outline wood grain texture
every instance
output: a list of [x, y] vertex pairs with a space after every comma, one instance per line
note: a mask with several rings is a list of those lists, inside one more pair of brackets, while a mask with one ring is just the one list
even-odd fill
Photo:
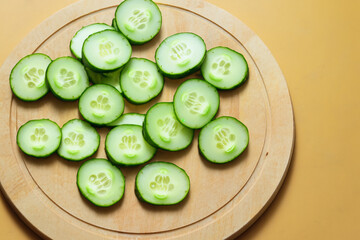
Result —
[[[147, 239], [216, 239], [233, 237], [245, 230], [262, 212], [269, 204], [279, 188], [285, 176], [291, 157], [294, 138], [294, 127], [292, 107], [285, 80], [276, 62], [269, 51], [259, 38], [240, 21], [223, 10], [203, 1], [182, 1], [168, 0], [158, 1], [163, 17], [163, 26], [158, 36], [147, 44], [133, 47], [133, 57], [143, 57], [154, 60], [155, 49], [164, 38], [177, 32], [189, 31], [198, 34], [205, 40], [208, 49], [220, 45], [227, 46], [241, 52], [248, 61], [250, 72], [249, 81], [243, 86], [235, 90], [220, 92], [221, 100], [218, 116], [229, 115], [236, 117], [246, 124], [250, 133], [250, 142], [247, 151], [234, 161], [223, 166], [210, 164], [200, 157], [197, 150], [197, 131], [193, 144], [187, 149], [180, 152], [172, 153], [160, 151], [153, 160], [170, 161], [185, 169], [191, 180], [191, 191], [188, 198], [178, 206], [164, 207], [155, 207], [138, 202], [133, 192], [135, 176], [140, 167], [130, 168], [121, 168], [127, 180], [124, 199], [118, 204], [106, 209], [95, 207], [81, 197], [76, 187], [75, 176], [80, 163], [68, 162], [55, 155], [45, 159], [37, 159], [26, 156], [19, 151], [15, 139], [18, 128], [29, 119], [50, 118], [61, 126], [68, 120], [80, 117], [76, 103], [60, 101], [50, 94], [41, 100], [33, 103], [25, 103], [13, 97], [9, 88], [7, 80], [11, 69], [21, 57], [34, 52], [42, 52], [53, 58], [70, 55], [69, 42], [76, 31], [83, 26], [96, 22], [111, 23], [118, 1], [113, 0], [109, 1], [83, 0], [64, 9], [45, 21], [24, 39], [4, 63], [0, 70], [1, 86], [2, 124], [1, 138], [2, 144], [8, 146], [1, 154], [0, 172], [2, 190], [25, 221], [43, 236], [55, 239], [63, 238], [94, 239], [104, 238], [113, 239], [126, 239], [130, 238]], [[161, 101], [172, 101], [172, 97], [177, 87], [183, 80], [167, 80], [163, 93], [148, 104], [138, 106], [127, 104], [125, 112], [145, 112], [153, 103]], [[99, 152], [94, 157], [105, 157], [104, 140], [108, 130], [102, 127], [99, 131], [102, 140]], [[187, 78], [202, 77], [197, 73]]]

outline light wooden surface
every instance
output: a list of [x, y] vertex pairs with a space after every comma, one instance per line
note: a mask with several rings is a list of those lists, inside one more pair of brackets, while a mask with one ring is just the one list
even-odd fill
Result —
[[[265, 42], [277, 59], [286, 77], [293, 99], [297, 125], [297, 138], [293, 162], [284, 186], [267, 212], [247, 231], [242, 235], [241, 239], [359, 239], [359, 207], [358, 203], [360, 199], [358, 175], [359, 163], [356, 150], [358, 145], [359, 125], [360, 116], [358, 108], [359, 102], [358, 94], [359, 84], [356, 80], [359, 75], [359, 30], [358, 1], [348, 1], [344, 4], [338, 1], [296, 1], [249, 1], [209, 0], [235, 15], [253, 29]], [[1, 34], [1, 63], [5, 60], [12, 50], [27, 33], [45, 18], [72, 1], [59, 1], [55, 3], [40, 1], [15, 1], [7, 3], [0, 10], [4, 19], [1, 30], [8, 34]], [[12, 211], [2, 200], [1, 211], [1, 236], [5, 239], [37, 239], [17, 218]], [[32, 14], [39, 9], [43, 10]]]
[[[0, 174], [1, 183], [4, 193], [20, 214], [36, 232], [52, 239], [69, 239], [74, 236], [78, 239], [96, 239], [100, 238], [117, 239], [139, 238], [144, 239], [215, 239], [231, 237], [244, 231], [263, 211], [269, 204], [278, 190], [285, 176], [290, 160], [293, 146], [294, 130], [292, 107], [285, 80], [277, 64], [268, 50], [258, 37], [241, 22], [226, 12], [201, 0], [189, 2], [170, 0], [159, 1], [163, 17], [163, 26], [158, 36], [146, 45], [133, 47], [133, 56], [147, 58], [153, 60], [156, 48], [164, 38], [178, 32], [194, 32], [203, 37], [209, 49], [216, 46], [227, 46], [242, 53], [248, 61], [250, 74], [248, 82], [242, 87], [232, 91], [221, 92], [221, 106], [217, 116], [233, 116], [239, 119], [248, 127], [250, 134], [250, 143], [246, 152], [234, 162], [221, 166], [210, 164], [199, 156], [197, 146], [197, 133], [191, 146], [184, 151], [172, 153], [160, 150], [153, 160], [173, 162], [186, 170], [191, 180], [191, 192], [184, 202], [175, 206], [167, 207], [156, 207], [140, 203], [133, 193], [136, 174], [141, 167], [122, 168], [126, 181], [125, 198], [118, 204], [106, 209], [95, 207], [81, 197], [75, 183], [77, 170], [81, 163], [68, 162], [54, 155], [44, 159], [36, 159], [23, 155], [16, 145], [16, 133], [20, 126], [31, 119], [48, 118], [56, 122], [61, 126], [70, 119], [80, 118], [76, 102], [62, 102], [50, 94], [39, 101], [30, 103], [17, 100], [11, 93], [7, 82], [2, 82], [2, 145], [11, 145], [1, 153], [1, 157], [8, 160], [1, 162], [1, 169], [7, 169]], [[11, 69], [21, 57], [34, 52], [44, 53], [53, 58], [70, 55], [68, 46], [72, 37], [82, 26], [97, 22], [111, 23], [118, 1], [109, 1], [83, 0], [61, 11], [45, 21], [25, 38], [0, 68], [0, 78], [7, 79]], [[137, 106], [128, 104], [124, 111], [145, 113], [148, 108], [156, 102], [171, 101], [177, 87], [182, 81], [167, 80], [161, 96], [147, 104]], [[104, 139], [109, 129], [102, 127], [99, 131], [102, 139], [100, 149], [94, 157], [107, 158], [104, 149]], [[190, 78], [201, 77], [198, 72]]]

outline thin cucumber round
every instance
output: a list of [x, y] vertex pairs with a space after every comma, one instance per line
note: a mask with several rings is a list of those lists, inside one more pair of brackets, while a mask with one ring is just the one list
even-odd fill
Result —
[[111, 72], [106, 72], [102, 73], [96, 72], [88, 68], [85, 68], [86, 71], [91, 81], [95, 84], [106, 84], [110, 85], [114, 87], [121, 93], [122, 93], [122, 91], [120, 87], [120, 83], [119, 81], [120, 75], [122, 68], [119, 69]]
[[235, 88], [239, 86], [244, 83], [247, 79], [249, 74], [248, 64], [243, 55], [229, 48], [225, 47], [216, 47], [207, 51], [206, 58], [201, 68], [201, 72], [205, 80], [214, 86], [219, 89], [226, 90]]
[[111, 26], [117, 31], [119, 31], [116, 21], [116, 18], [113, 18], [112, 21], [112, 25]]
[[174, 95], [174, 107], [175, 113], [180, 122], [184, 125], [190, 128], [197, 129], [202, 128], [206, 124], [213, 119], [219, 108], [220, 98], [217, 89], [205, 81], [198, 79], [189, 79], [182, 83], [177, 89]]
[[128, 125], [124, 124], [116, 127], [111, 130], [106, 137], [105, 143], [105, 147], [106, 153], [109, 159], [115, 164], [127, 166], [133, 166], [142, 164], [150, 160], [154, 156], [156, 152], [156, 148], [155, 148], [146, 142], [142, 134], [142, 127], [137, 125]]
[[45, 76], [46, 70], [48, 66], [51, 62], [51, 58], [44, 54], [39, 53], [35, 53], [24, 57], [15, 65], [10, 74], [9, 80], [11, 89], [15, 96], [24, 101], [35, 101], [41, 98], [48, 93], [49, 89], [46, 83]]
[[130, 124], [142, 126], [144, 121], [145, 116], [144, 114], [134, 113], [127, 113], [122, 115], [118, 118], [118, 119], [106, 125], [107, 126], [113, 127], [126, 124]]
[[68, 160], [73, 161], [79, 161], [91, 156], [97, 151], [100, 143], [100, 136], [97, 132], [95, 128], [88, 123], [82, 120], [78, 119], [72, 119], [63, 125], [61, 129], [62, 133], [62, 139], [60, 147], [57, 151], [58, 155]]
[[104, 23], [95, 23], [83, 27], [79, 30], [76, 33], [73, 37], [70, 42], [70, 49], [73, 55], [77, 58], [81, 60], [82, 58], [82, 49], [84, 41], [92, 34], [101, 31], [108, 29], [113, 30], [114, 28]]
[[199, 138], [198, 145], [200, 153], [209, 161], [215, 163], [226, 163], [231, 161], [238, 157], [243, 151], [247, 148], [249, 140], [249, 135], [247, 127], [236, 118], [225, 116], [216, 119], [212, 121], [202, 128], [199, 134]]
[[121, 3], [117, 8], [115, 14], [115, 22], [120, 32], [124, 34], [132, 44], [143, 44], [151, 40], [157, 35], [160, 30], [162, 23], [162, 16], [160, 11], [157, 5], [153, 1], [149, 0], [126, 0]]
[[51, 62], [46, 72], [46, 77], [50, 87], [50, 89], [55, 96], [63, 100], [68, 101], [73, 101], [78, 99], [84, 91], [85, 89], [89, 87], [89, 80], [84, 67], [79, 61], [71, 57], [60, 57]]
[[159, 95], [162, 90], [164, 86], [164, 80], [155, 63], [149, 60], [142, 58], [132, 58], [124, 67], [120, 75], [120, 86], [123, 92], [124, 97], [130, 102], [136, 104], [143, 104], [153, 99]]
[[157, 49], [155, 55], [155, 59], [158, 66], [163, 75], [172, 78], [180, 78], [190, 74], [198, 70], [203, 62], [205, 58], [206, 50], [206, 46], [204, 40], [199, 36], [193, 33], [185, 32], [172, 35], [163, 40]]
[[104, 159], [90, 159], [92, 160], [85, 161], [80, 167], [77, 174], [77, 185], [80, 192], [85, 198], [95, 205], [101, 207], [107, 207], [113, 205], [121, 200], [124, 194], [125, 188], [125, 179], [121, 171], [116, 167], [111, 164], [108, 160]]
[[194, 130], [187, 127], [181, 124], [176, 117], [174, 110], [173, 103], [169, 102], [161, 102], [157, 103], [148, 110], [146, 114], [143, 126], [143, 130], [145, 139], [152, 145], [159, 148], [170, 151], [178, 151], [184, 149], [189, 146], [193, 139]]
[[50, 155], [55, 152], [58, 148], [60, 144], [61, 140], [61, 131], [59, 126], [54, 122], [48, 119], [38, 119], [36, 120], [31, 120], [26, 123], [20, 127], [17, 133], [17, 144], [19, 147], [25, 154], [36, 157], [46, 157]]
[[129, 61], [132, 53], [132, 49], [130, 44], [126, 38], [119, 32], [115, 30], [104, 30], [93, 34], [88, 37], [84, 42], [82, 50], [82, 59], [85, 66], [97, 72], [108, 72], [116, 70], [120, 68]]
[[183, 200], [188, 194], [190, 190], [190, 179], [185, 170], [179, 167], [172, 163], [166, 162], [153, 162], [143, 167], [138, 173], [136, 177], [135, 184], [135, 193], [139, 200], [155, 205], [172, 205], [177, 204]]
[[82, 95], [79, 100], [79, 110], [84, 119], [91, 123], [98, 125], [104, 125], [110, 123], [114, 121], [121, 116], [124, 110], [124, 100], [119, 91], [115, 88], [109, 85], [103, 84], [97, 84], [88, 88]]

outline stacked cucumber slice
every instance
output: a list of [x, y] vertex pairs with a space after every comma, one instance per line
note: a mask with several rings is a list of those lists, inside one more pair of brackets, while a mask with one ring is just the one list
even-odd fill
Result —
[[108, 124], [114, 121], [121, 116], [124, 110], [124, 102], [123, 98], [118, 90], [110, 85], [102, 84], [95, 84], [85, 90], [85, 91], [81, 96], [79, 100], [79, 110], [84, 119], [91, 123], [95, 125], [103, 125]]
[[157, 103], [153, 106], [147, 111], [143, 125], [143, 130], [145, 139], [152, 145], [155, 147], [170, 151], [178, 151], [184, 149], [189, 146], [192, 141], [194, 133], [194, 130], [187, 127], [181, 124], [178, 120], [175, 114], [174, 110], [173, 103], [169, 102], [160, 102], [162, 103]]
[[154, 98], [159, 95], [163, 88], [164, 84], [163, 76], [159, 72], [155, 63], [149, 60], [142, 58], [132, 58], [125, 66], [121, 73], [120, 78], [120, 86], [126, 99], [130, 102], [136, 104], [142, 104], [148, 102]]
[[[78, 101], [79, 112], [83, 119], [71, 119], [60, 128], [56, 123], [48, 119], [30, 120], [19, 128], [17, 136], [17, 144], [25, 154], [36, 157], [47, 157], [54, 153], [69, 161], [79, 161], [90, 158], [97, 152], [100, 144], [100, 136], [95, 127], [111, 127], [105, 139], [105, 151], [109, 160], [97, 158], [87, 160], [79, 168], [77, 176], [77, 185], [81, 194], [95, 205], [105, 207], [113, 205], [123, 197], [125, 189], [125, 179], [119, 167], [125, 167], [143, 165], [136, 176], [135, 193], [139, 200], [156, 205], [172, 205], [181, 202], [187, 195], [190, 189], [190, 180], [185, 170], [170, 162], [156, 162], [148, 163], [156, 154], [158, 148], [167, 151], [179, 151], [188, 147], [192, 142], [195, 131], [199, 129], [198, 147], [200, 155], [212, 163], [222, 164], [236, 159], [248, 146], [249, 134], [245, 125], [232, 116], [223, 116], [216, 118], [221, 101], [218, 90], [228, 90], [238, 87], [246, 81], [249, 75], [248, 65], [243, 55], [227, 47], [218, 46], [206, 51], [205, 41], [198, 34], [187, 32], [177, 33], [167, 37], [161, 42], [155, 53], [155, 62], [144, 58], [131, 58], [133, 45], [144, 44], [152, 39], [159, 33], [162, 22], [162, 15], [157, 5], [152, 0], [125, 0], [117, 7], [111, 26], [104, 23], [93, 23], [83, 27], [75, 34], [70, 43], [70, 50], [74, 57], [60, 57], [52, 61], [47, 55], [38, 53], [31, 54], [21, 59], [14, 67], [10, 75], [10, 86], [15, 96], [24, 101], [35, 101], [46, 95], [49, 90], [58, 98], [65, 101]], [[127, 102], [137, 105], [155, 101], [164, 88], [164, 77], [176, 79], [189, 75], [201, 69], [202, 79], [187, 79], [178, 86], [171, 102], [156, 102], [143, 114], [134, 112], [123, 114]]]
[[84, 66], [77, 60], [71, 57], [60, 57], [51, 62], [48, 67], [46, 73], [46, 78], [49, 85], [50, 89], [55, 96], [63, 100], [72, 101], [79, 99], [82, 94], [89, 86], [89, 81]]
[[57, 151], [58, 155], [68, 160], [75, 161], [79, 161], [91, 156], [97, 151], [100, 144], [100, 136], [94, 127], [91, 126], [88, 122], [78, 119], [73, 119], [64, 124], [61, 130], [62, 134], [62, 138], [60, 147]]
[[199, 36], [193, 33], [178, 33], [170, 36], [163, 40], [157, 49], [155, 54], [155, 58], [158, 66], [163, 75], [172, 78], [180, 78], [188, 75], [198, 70], [205, 58], [206, 54], [206, 46], [204, 40]]
[[115, 13], [115, 17], [113, 21], [114, 27], [124, 34], [132, 44], [143, 44], [149, 41], [155, 37], [159, 33], [162, 23], [162, 16], [160, 11], [157, 5], [153, 1], [149, 0], [126, 0], [121, 3], [117, 8]]

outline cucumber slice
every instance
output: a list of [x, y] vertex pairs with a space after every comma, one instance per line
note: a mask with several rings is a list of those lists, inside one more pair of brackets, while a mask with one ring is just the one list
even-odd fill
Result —
[[243, 55], [229, 48], [225, 47], [216, 47], [207, 51], [206, 58], [201, 68], [202, 76], [203, 74], [204, 79], [217, 88], [225, 90], [230, 89], [236, 88], [242, 84], [247, 80], [249, 73], [248, 65]]
[[199, 36], [193, 33], [184, 32], [172, 35], [163, 40], [157, 49], [155, 55], [156, 62], [161, 72], [166, 76], [170, 78], [180, 78], [190, 74], [198, 70], [205, 58], [206, 50], [206, 46], [204, 40]]
[[51, 58], [44, 54], [38, 53], [28, 55], [23, 58], [15, 65], [10, 74], [9, 80], [11, 89], [15, 96], [24, 101], [35, 101], [41, 98], [48, 93], [49, 89], [46, 83], [45, 78], [46, 69], [51, 62]]
[[114, 28], [104, 23], [95, 23], [83, 27], [79, 30], [76, 33], [73, 37], [70, 42], [70, 49], [73, 55], [77, 58], [81, 60], [82, 58], [82, 50], [83, 44], [86, 38], [88, 38], [91, 34], [108, 29], [109, 29], [113, 30]]
[[157, 35], [160, 30], [162, 23], [162, 18], [161, 13], [157, 5], [153, 1], [149, 0], [126, 0], [121, 3], [117, 8], [115, 14], [116, 23], [119, 30], [121, 32], [125, 35], [132, 44], [142, 44], [151, 40]]
[[106, 153], [108, 157], [113, 163], [121, 165], [129, 166], [133, 166], [142, 164], [150, 160], [156, 154], [156, 149], [146, 142], [142, 134], [142, 127], [137, 125], [121, 125], [114, 128], [110, 131], [106, 137], [105, 143], [105, 147]]
[[84, 66], [77, 60], [71, 57], [60, 57], [51, 62], [46, 72], [46, 77], [50, 87], [50, 89], [56, 97], [66, 101], [73, 101], [78, 99], [84, 91], [85, 89], [89, 87], [89, 81]]
[[143, 167], [138, 173], [136, 177], [135, 184], [135, 193], [139, 200], [155, 205], [173, 205], [178, 203], [185, 199], [190, 189], [190, 179], [185, 170], [179, 167], [172, 163], [166, 162], [153, 162]]
[[62, 130], [62, 139], [61, 144], [57, 152], [59, 156], [72, 161], [79, 161], [91, 156], [97, 151], [100, 143], [100, 136], [95, 129], [88, 123], [79, 119], [72, 119], [63, 125]]
[[79, 110], [84, 119], [93, 124], [98, 125], [104, 125], [112, 122], [116, 120], [123, 113], [124, 109], [124, 102], [123, 98], [117, 89], [109, 85], [103, 84], [97, 84], [88, 88], [82, 95], [79, 100]]
[[121, 115], [118, 119], [113, 122], [105, 125], [108, 126], [112, 127], [126, 124], [130, 124], [142, 126], [144, 121], [145, 116], [144, 114], [134, 113], [128, 113]]
[[116, 18], [113, 18], [112, 21], [112, 27], [117, 31], [119, 31], [116, 20]]
[[96, 72], [88, 68], [85, 68], [86, 71], [91, 81], [95, 84], [106, 84], [110, 85], [114, 87], [121, 93], [122, 93], [122, 91], [120, 87], [120, 81], [119, 83], [120, 75], [122, 68], [119, 69], [111, 72], [106, 72], [102, 73]]
[[233, 160], [236, 158], [247, 148], [249, 140], [249, 135], [247, 127], [242, 123], [238, 120], [232, 117], [223, 116], [216, 119], [207, 124], [204, 128], [202, 128], [199, 134], [199, 140], [198, 145], [200, 153], [209, 161], [215, 163], [225, 163]]
[[116, 70], [120, 68], [129, 61], [131, 56], [132, 50], [131, 46], [128, 41], [121, 33], [114, 30], [105, 30], [98, 32], [91, 35], [84, 41], [82, 52], [82, 59], [85, 66], [97, 72], [108, 72]]
[[164, 86], [164, 80], [155, 63], [149, 60], [142, 58], [132, 58], [125, 66], [120, 76], [120, 85], [123, 92], [124, 97], [130, 102], [136, 104], [142, 104], [148, 102], [159, 95], [162, 90]]
[[38, 119], [36, 120], [31, 120], [26, 123], [20, 127], [17, 133], [17, 144], [19, 147], [25, 154], [36, 157], [46, 157], [50, 155], [55, 152], [58, 148], [60, 144], [61, 140], [61, 131], [59, 126], [54, 122], [48, 119]]
[[143, 126], [144, 136], [147, 141], [152, 145], [159, 148], [170, 151], [178, 151], [184, 149], [189, 146], [193, 139], [194, 130], [182, 125], [178, 120], [175, 115], [173, 103], [169, 102], [161, 102], [157, 103], [148, 110], [146, 114]]
[[116, 167], [111, 164], [108, 160], [104, 159], [92, 159], [83, 163], [80, 167], [77, 174], [77, 185], [80, 192], [84, 197], [96, 206], [105, 207], [111, 206], [120, 201], [124, 194], [125, 188], [125, 179], [121, 171]]
[[174, 107], [176, 115], [180, 122], [184, 125], [190, 128], [197, 129], [201, 128], [206, 124], [213, 119], [219, 108], [220, 98], [217, 89], [205, 81], [198, 79], [190, 79], [182, 83], [177, 89], [174, 96]]

